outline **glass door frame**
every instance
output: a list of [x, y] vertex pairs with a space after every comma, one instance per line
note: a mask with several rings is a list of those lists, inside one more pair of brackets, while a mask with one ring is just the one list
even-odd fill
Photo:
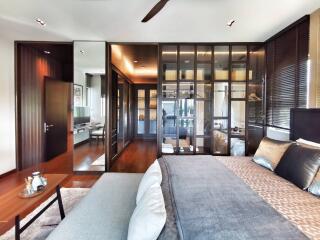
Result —
[[[210, 101], [212, 105], [211, 108], [211, 114], [212, 118], [210, 131], [213, 132], [214, 120], [218, 120], [223, 118], [214, 118], [214, 106], [213, 102], [214, 94], [214, 84], [219, 82], [214, 79], [215, 70], [214, 48], [216, 46], [229, 46], [228, 75], [228, 80], [220, 82], [226, 82], [228, 85], [228, 117], [222, 119], [228, 120], [228, 146], [226, 154], [218, 154], [221, 155], [230, 155], [231, 145], [231, 138], [235, 136], [231, 132], [231, 102], [238, 100], [245, 101], [245, 133], [242, 137], [245, 141], [245, 156], [248, 152], [248, 93], [250, 57], [250, 46], [255, 46], [259, 45], [263, 48], [263, 43], [256, 42], [248, 43], [245, 42], [241, 43], [165, 43], [159, 44], [158, 53], [159, 58], [158, 67], [159, 76], [158, 83], [158, 117], [157, 115], [158, 123], [158, 156], [163, 156], [162, 147], [163, 137], [162, 114], [163, 88], [163, 83], [169, 83], [169, 81], [165, 81], [164, 80], [163, 64], [165, 63], [162, 58], [162, 49], [166, 46], [177, 46], [177, 59], [176, 63], [177, 65], [176, 74], [177, 78], [176, 81], [170, 81], [172, 84], [176, 83], [177, 85], [176, 90], [177, 94], [176, 98], [170, 99], [173, 101], [175, 100], [178, 105], [179, 85], [180, 61], [179, 56], [180, 46], [195, 46], [194, 79], [193, 83], [195, 83], [194, 91], [197, 92], [197, 83], [196, 79], [197, 71], [197, 47], [202, 46], [210, 46], [212, 54], [211, 92]], [[232, 71], [232, 63], [237, 61], [232, 61], [232, 48], [235, 46], [244, 46], [247, 50], [245, 64], [246, 62], [245, 79], [245, 97], [240, 99], [234, 98], [231, 97]], [[194, 122], [193, 138], [194, 150], [194, 154], [196, 154], [196, 148], [195, 144], [196, 136], [196, 122]], [[211, 135], [210, 154], [213, 155], [213, 137]], [[176, 150], [173, 154], [179, 154]], [[263, 99], [265, 104], [265, 93]], [[196, 114], [196, 103], [194, 110]], [[176, 115], [178, 118], [178, 111]], [[178, 123], [177, 125], [177, 132], [178, 130]], [[193, 118], [196, 119], [197, 115]], [[195, 98], [194, 102], [196, 102]], [[178, 145], [178, 138], [177, 143]]]
[[[150, 98], [150, 90], [156, 90], [157, 92], [157, 84], [136, 84], [138, 85], [134, 85], [134, 101], [135, 105], [134, 109], [134, 137], [137, 139], [144, 139], [148, 140], [157, 139], [158, 127], [156, 127], [156, 133], [154, 134], [150, 133], [150, 114]], [[138, 133], [138, 109], [138, 103], [139, 105], [138, 98], [138, 92], [139, 90], [143, 90], [145, 91], [144, 100], [144, 111], [145, 109], [144, 118], [144, 133], [142, 134]], [[158, 100], [159, 96], [157, 93], [157, 103], [156, 113], [157, 115], [156, 120], [158, 123]], [[156, 126], [158, 126], [157, 123]]]

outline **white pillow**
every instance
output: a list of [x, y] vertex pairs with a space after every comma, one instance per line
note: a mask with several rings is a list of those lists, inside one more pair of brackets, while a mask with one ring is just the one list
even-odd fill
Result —
[[296, 142], [302, 144], [307, 145], [313, 147], [320, 148], [320, 144], [318, 143], [317, 143], [310, 141], [300, 138], [301, 139], [296, 140]]
[[165, 224], [166, 220], [166, 213], [164, 200], [161, 188], [159, 184], [155, 184], [149, 187], [149, 188], [141, 198], [132, 215], [129, 223], [128, 234], [128, 240], [156, 240], [159, 236]]
[[156, 183], [160, 185], [162, 181], [162, 174], [160, 166], [158, 161], [156, 160], [147, 170], [142, 179], [139, 185], [136, 198], [136, 203], [137, 205], [139, 201], [148, 188], [152, 185]]

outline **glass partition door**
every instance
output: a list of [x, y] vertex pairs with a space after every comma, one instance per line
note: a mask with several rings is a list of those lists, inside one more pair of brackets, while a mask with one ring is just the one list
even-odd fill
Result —
[[151, 85], [136, 85], [136, 104], [137, 102], [136, 111], [136, 137], [144, 139], [155, 139], [157, 134], [157, 94], [156, 85], [149, 84]]
[[[161, 46], [160, 72], [161, 108], [162, 119], [161, 126], [160, 148], [163, 154], [203, 154], [210, 153], [214, 155], [245, 155], [248, 151], [248, 126], [252, 130], [251, 124], [259, 125], [259, 134], [263, 136], [261, 125], [263, 121], [263, 84], [264, 54], [262, 46], [246, 45], [221, 44], [212, 46], [185, 44], [181, 45], [165, 44]], [[248, 115], [248, 103], [251, 110]], [[254, 134], [258, 131], [255, 127]]]

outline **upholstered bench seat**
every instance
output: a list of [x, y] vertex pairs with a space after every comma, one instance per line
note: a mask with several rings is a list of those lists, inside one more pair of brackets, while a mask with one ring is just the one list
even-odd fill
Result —
[[97, 181], [90, 191], [70, 213], [66, 217], [49, 236], [47, 239], [52, 240], [89, 240], [107, 239], [110, 240], [123, 240], [127, 239], [127, 234], [129, 222], [136, 205], [136, 195], [139, 184], [143, 174], [117, 173], [106, 173]]

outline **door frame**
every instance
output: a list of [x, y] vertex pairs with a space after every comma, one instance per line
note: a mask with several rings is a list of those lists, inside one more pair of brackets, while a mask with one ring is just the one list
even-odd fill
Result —
[[[73, 51], [73, 41], [67, 42], [69, 41], [14, 41], [14, 77], [15, 107], [15, 147], [16, 167], [14, 171], [19, 171], [23, 170], [22, 155], [23, 155], [22, 148], [22, 144], [23, 138], [21, 130], [22, 130], [21, 124], [22, 124], [21, 114], [22, 104], [21, 100], [22, 90], [21, 88], [22, 78], [20, 70], [21, 69], [21, 65], [20, 46], [24, 44], [44, 44], [51, 45], [49, 44], [60, 45], [58, 44], [65, 45], [72, 45], [72, 53]], [[42, 159], [41, 164], [45, 159], [45, 141], [43, 136], [42, 140], [39, 144], [41, 147], [41, 157]], [[43, 128], [44, 122], [44, 101], [42, 101], [41, 106], [38, 106], [37, 110], [41, 111], [42, 115], [41, 128], [44, 136]], [[42, 97], [44, 95], [44, 88], [40, 89]], [[73, 57], [72, 60], [72, 65], [69, 67], [73, 69]], [[47, 79], [47, 76], [42, 77]], [[72, 81], [73, 84], [73, 78]]]
[[[145, 131], [150, 130], [150, 109], [151, 108], [147, 107], [149, 102], [150, 102], [150, 94], [146, 94], [151, 92], [147, 90], [157, 90], [157, 84], [136, 84], [134, 87], [134, 122], [134, 138], [136, 139], [149, 140], [156, 140], [157, 138], [158, 128], [156, 134], [149, 134], [151, 133]], [[145, 90], [145, 121], [144, 129], [145, 133], [143, 134], [138, 134], [138, 96], [137, 94], [138, 90]], [[158, 105], [157, 108], [158, 110]]]
[[[157, 132], [156, 136], [157, 142], [157, 157], [161, 156], [161, 138], [159, 138], [159, 132], [161, 129], [161, 124], [158, 120], [162, 118], [161, 112], [160, 104], [160, 99], [159, 95], [161, 90], [160, 77], [160, 54], [159, 56], [160, 50], [160, 42], [106, 42], [107, 46], [106, 51], [106, 59], [109, 59], [106, 62], [106, 77], [107, 75], [106, 92], [106, 139], [105, 143], [106, 143], [105, 149], [106, 153], [106, 171], [108, 172], [112, 164], [112, 67], [113, 69], [111, 54], [112, 54], [111, 49], [111, 45], [153, 45], [157, 47], [157, 62], [158, 76], [156, 86], [157, 84], [157, 90], [158, 94], [157, 99]], [[133, 138], [135, 135], [135, 129], [134, 131]], [[134, 105], [133, 110], [135, 111]], [[135, 116], [135, 113], [132, 114]]]

